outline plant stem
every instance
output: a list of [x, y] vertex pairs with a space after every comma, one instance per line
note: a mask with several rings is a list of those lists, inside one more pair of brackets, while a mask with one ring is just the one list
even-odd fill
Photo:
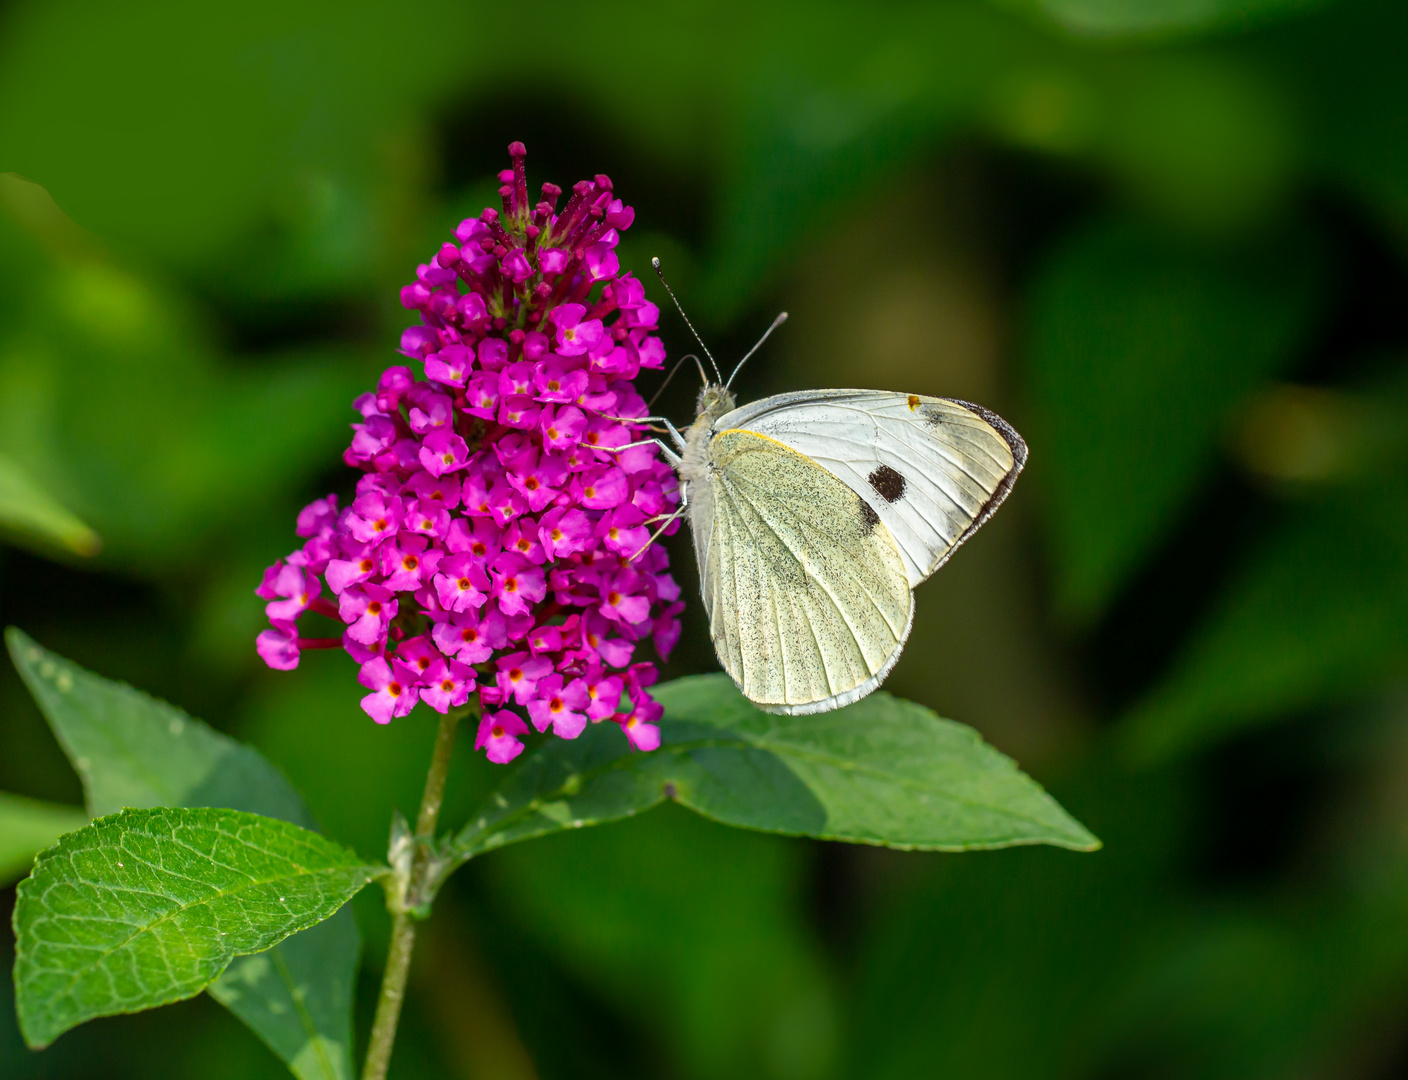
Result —
[[415, 925], [409, 914], [401, 913], [393, 917], [391, 940], [376, 1012], [362, 1075], [363, 1080], [382, 1080], [386, 1077], [405, 991], [415, 936]]
[[[409, 911], [391, 906], [393, 917], [391, 941], [361, 1080], [385, 1080], [391, 1055], [408, 978], [415, 937], [415, 923]], [[426, 882], [430, 852], [442, 804], [455, 736], [461, 718], [471, 710], [451, 709], [441, 718], [416, 825], [416, 845], [409, 881], [405, 886], [405, 895], [417, 895]]]

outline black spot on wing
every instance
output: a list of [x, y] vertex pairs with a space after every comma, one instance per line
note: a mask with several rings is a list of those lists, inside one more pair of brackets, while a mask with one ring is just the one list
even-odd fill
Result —
[[907, 485], [904, 477], [894, 469], [887, 465], [882, 464], [873, 471], [868, 478], [869, 482], [879, 495], [890, 503], [894, 503], [903, 496]]
[[864, 517], [866, 523], [867, 531], [873, 530], [875, 526], [880, 523], [880, 518], [876, 512], [864, 499], [860, 499], [861, 511]]

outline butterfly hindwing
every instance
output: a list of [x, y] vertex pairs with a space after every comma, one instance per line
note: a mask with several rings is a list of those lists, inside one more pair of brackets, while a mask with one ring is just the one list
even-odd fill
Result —
[[913, 587], [933, 573], [994, 511], [1010, 489], [1026, 460], [1026, 445], [1011, 427], [988, 410], [950, 399], [869, 390], [823, 390], [776, 395], [732, 411], [718, 420], [717, 428], [742, 428], [770, 437], [825, 468], [865, 501], [889, 530], [903, 557], [908, 583]]
[[709, 482], [691, 487], [691, 521], [701, 572], [702, 589], [718, 657], [745, 695], [765, 710], [795, 713], [819, 712], [857, 700], [879, 684], [897, 659], [912, 622], [912, 600], [904, 558], [885, 524], [855, 491], [799, 452], [755, 431], [719, 430], [708, 442]]

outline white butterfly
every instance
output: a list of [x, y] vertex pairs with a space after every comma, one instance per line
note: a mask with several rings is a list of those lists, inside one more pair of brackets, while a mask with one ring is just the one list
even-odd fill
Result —
[[897, 662], [913, 623], [913, 591], [992, 515], [1008, 494], [1027, 459], [1027, 446], [1011, 426], [989, 410], [958, 400], [873, 390], [822, 390], [780, 394], [737, 409], [728, 383], [707, 382], [699, 396], [696, 419], [683, 436], [662, 417], [679, 452], [659, 444], [680, 478], [680, 513], [688, 514], [713, 641], [720, 663], [748, 699], [765, 711], [797, 715], [823, 712], [853, 703], [878, 687]]

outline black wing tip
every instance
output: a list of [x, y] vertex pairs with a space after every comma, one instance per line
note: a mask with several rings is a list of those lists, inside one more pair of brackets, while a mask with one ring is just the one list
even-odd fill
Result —
[[1008, 445], [1014, 459], [1014, 465], [1004, 482], [1008, 488], [1025, 466], [1029, 453], [1027, 443], [1008, 422], [995, 412], [983, 406], [960, 399], [946, 397], [944, 400], [962, 407], [977, 415], [997, 431]]
[[966, 409], [978, 416], [997, 432], [1008, 445], [1014, 459], [1013, 466], [1007, 473], [969, 526], [949, 551], [955, 550], [976, 532], [996, 511], [1011, 491], [1028, 458], [1029, 451], [1025, 441], [1008, 422], [996, 413], [986, 407], [958, 399], [943, 399]]

